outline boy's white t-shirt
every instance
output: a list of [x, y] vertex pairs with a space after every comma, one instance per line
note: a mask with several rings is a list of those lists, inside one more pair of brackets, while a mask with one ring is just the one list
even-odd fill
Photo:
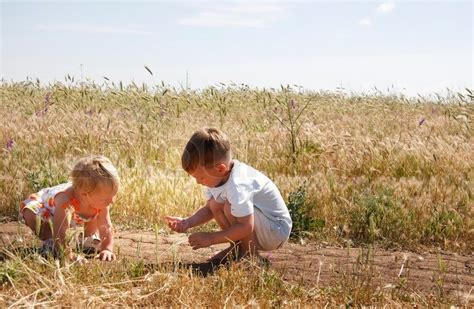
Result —
[[233, 166], [229, 178], [226, 183], [218, 187], [204, 189], [207, 200], [213, 198], [219, 203], [223, 203], [227, 200], [231, 206], [231, 214], [236, 217], [243, 217], [254, 213], [254, 207], [256, 207], [268, 218], [275, 221], [284, 221], [291, 227], [292, 221], [287, 207], [277, 187], [267, 176], [255, 169], [237, 160], [233, 160]]

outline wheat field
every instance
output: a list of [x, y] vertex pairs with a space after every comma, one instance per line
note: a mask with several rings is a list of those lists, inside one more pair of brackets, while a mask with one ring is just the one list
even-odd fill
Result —
[[[349, 240], [356, 246], [374, 245], [386, 248], [413, 250], [443, 250], [463, 254], [474, 253], [474, 144], [472, 92], [439, 96], [411, 98], [375, 90], [369, 93], [310, 91], [295, 86], [276, 89], [254, 89], [245, 85], [221, 84], [201, 90], [178, 89], [162, 84], [156, 86], [104, 83], [79, 83], [68, 77], [65, 82], [45, 85], [37, 81], [14, 83], [3, 82], [0, 87], [2, 101], [0, 106], [2, 150], [0, 164], [0, 219], [5, 221], [18, 219], [18, 203], [28, 195], [44, 187], [67, 181], [69, 171], [78, 158], [92, 154], [104, 154], [117, 166], [123, 185], [110, 213], [117, 230], [165, 228], [161, 217], [165, 215], [187, 216], [204, 203], [202, 189], [180, 167], [181, 151], [194, 130], [206, 126], [219, 127], [230, 137], [235, 158], [257, 168], [274, 180], [285, 199], [296, 192], [305, 191], [305, 199], [298, 205], [300, 213], [294, 224], [302, 230], [296, 237], [342, 245]], [[81, 306], [115, 304], [136, 305], [165, 304], [180, 306], [213, 304], [275, 306], [343, 304], [354, 290], [334, 291], [302, 288], [288, 285], [275, 274], [260, 272], [225, 271], [214, 278], [198, 278], [186, 273], [161, 269], [151, 277], [134, 273], [135, 264], [118, 264], [103, 268], [96, 266], [85, 269], [60, 268], [52, 262], [35, 269], [32, 261], [25, 261], [14, 255], [7, 263], [0, 262], [0, 284], [13, 288], [26, 297], [31, 297], [32, 285], [43, 287], [42, 295], [50, 295], [54, 301], [42, 305], [73, 304], [70, 298], [88, 299]], [[375, 291], [353, 286], [364, 296], [356, 304], [431, 304], [444, 303], [443, 299], [407, 299], [401, 296], [374, 296]], [[107, 279], [99, 294], [87, 287], [106, 274]], [[158, 281], [164, 290], [144, 298]], [[242, 286], [253, 285], [254, 295], [244, 294]], [[140, 289], [139, 293], [122, 294], [126, 290]], [[33, 278], [25, 281], [25, 275]]]

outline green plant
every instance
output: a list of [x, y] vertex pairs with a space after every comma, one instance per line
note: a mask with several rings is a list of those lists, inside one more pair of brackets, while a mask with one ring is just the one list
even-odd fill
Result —
[[287, 132], [289, 136], [290, 150], [290, 154], [293, 164], [297, 163], [296, 162], [297, 156], [300, 150], [299, 141], [299, 136], [301, 127], [304, 123], [301, 119], [301, 117], [311, 101], [308, 97], [302, 104], [301, 104], [296, 101], [298, 100], [291, 96], [291, 89], [288, 85], [286, 88], [282, 86], [283, 95], [283, 99], [277, 98], [276, 99], [277, 102], [282, 109], [281, 111], [277, 108], [272, 111], [275, 117]]
[[291, 238], [300, 238], [306, 236], [312, 236], [314, 232], [319, 231], [323, 229], [325, 225], [325, 220], [323, 219], [313, 218], [310, 213], [310, 209], [316, 205], [307, 202], [307, 186], [305, 182], [295, 191], [289, 194], [287, 206], [289, 210], [293, 223]]
[[350, 219], [349, 226], [351, 238], [360, 243], [373, 243], [378, 241], [395, 242], [401, 238], [405, 237], [405, 225], [409, 220], [401, 208], [397, 203], [393, 196], [393, 190], [387, 189], [381, 189], [374, 193], [366, 192], [359, 197], [356, 201], [356, 207], [350, 210]]
[[424, 233], [424, 237], [426, 240], [441, 244], [443, 246], [446, 239], [454, 239], [458, 237], [463, 227], [462, 219], [459, 215], [455, 210], [449, 209], [444, 205], [437, 205], [433, 208], [430, 216], [425, 228]]
[[64, 172], [64, 175], [61, 175], [58, 167], [52, 164], [51, 161], [47, 161], [41, 163], [33, 170], [28, 171], [27, 178], [30, 185], [32, 189], [32, 192], [36, 192], [42, 189], [47, 187], [56, 185], [63, 182], [66, 182], [68, 176], [67, 172]]
[[15, 279], [15, 278], [19, 276], [19, 273], [11, 263], [0, 263], [0, 290], [2, 289], [3, 285], [10, 283], [11, 284]]

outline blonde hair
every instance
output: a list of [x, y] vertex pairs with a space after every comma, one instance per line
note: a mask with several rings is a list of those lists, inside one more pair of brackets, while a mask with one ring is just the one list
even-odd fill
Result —
[[215, 166], [218, 163], [222, 161], [229, 161], [231, 157], [230, 141], [225, 133], [216, 128], [203, 128], [196, 131], [195, 132], [187, 143], [181, 157], [182, 168], [187, 172], [191, 173], [196, 170], [199, 166], [207, 168]]
[[109, 159], [103, 156], [84, 157], [78, 161], [71, 172], [70, 177], [74, 188], [88, 192], [93, 192], [101, 184], [106, 185], [116, 191], [119, 189], [120, 183], [118, 172]]

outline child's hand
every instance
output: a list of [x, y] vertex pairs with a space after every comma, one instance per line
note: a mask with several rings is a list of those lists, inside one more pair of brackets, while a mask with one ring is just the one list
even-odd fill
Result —
[[94, 258], [96, 258], [102, 261], [114, 261], [116, 258], [115, 254], [111, 251], [107, 249], [100, 251], [100, 253]]
[[185, 218], [178, 217], [166, 216], [164, 219], [166, 220], [168, 225], [170, 229], [177, 232], [182, 233], [186, 232], [190, 227], [189, 225], [189, 221]]
[[194, 233], [189, 236], [188, 240], [193, 250], [194, 250], [211, 246], [213, 244], [209, 233], [199, 232], [198, 233]]

